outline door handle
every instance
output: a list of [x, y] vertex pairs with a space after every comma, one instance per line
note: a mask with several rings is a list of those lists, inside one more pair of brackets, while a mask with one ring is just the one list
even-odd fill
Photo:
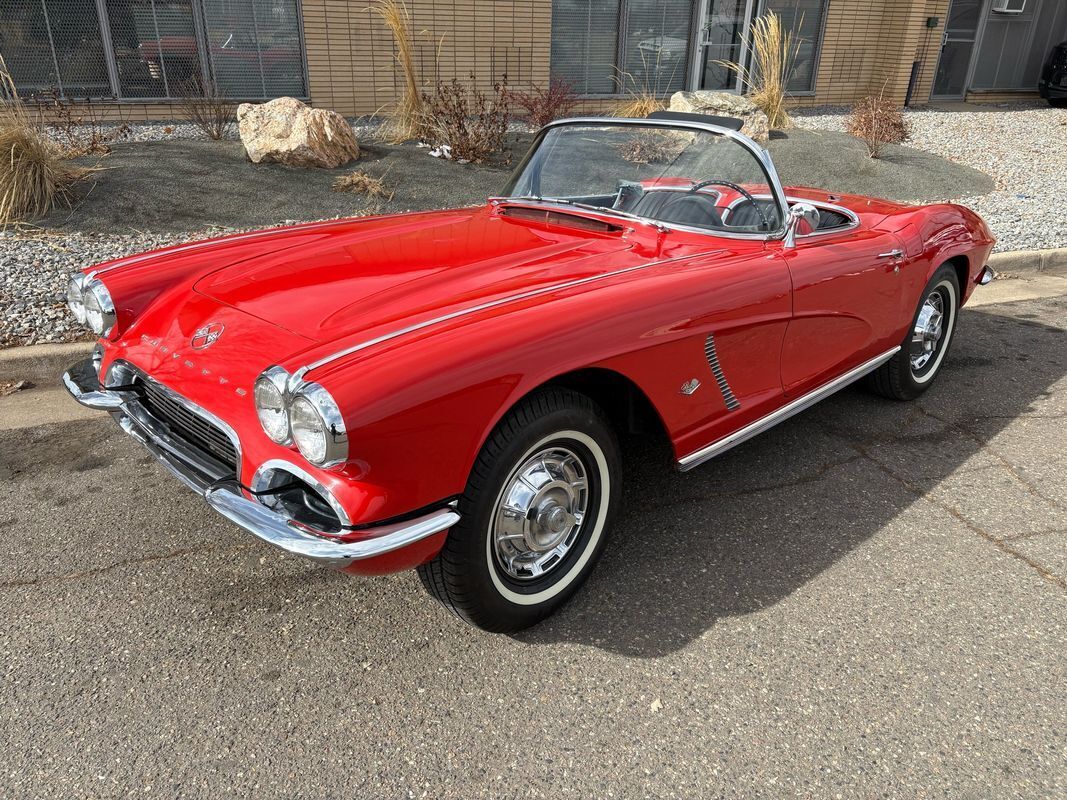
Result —
[[904, 257], [904, 251], [899, 249], [895, 249], [884, 253], [877, 254], [879, 259], [887, 258], [898, 259]]

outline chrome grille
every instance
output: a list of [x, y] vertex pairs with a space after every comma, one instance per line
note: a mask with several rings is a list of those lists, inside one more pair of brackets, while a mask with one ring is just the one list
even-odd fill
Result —
[[141, 406], [146, 411], [167, 427], [172, 435], [215, 459], [233, 473], [237, 474], [238, 458], [236, 448], [228, 435], [216, 425], [185, 405], [157, 383], [141, 373], [134, 380]]

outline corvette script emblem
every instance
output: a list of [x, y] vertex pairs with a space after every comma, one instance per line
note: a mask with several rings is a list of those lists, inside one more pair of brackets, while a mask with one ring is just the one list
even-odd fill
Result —
[[207, 348], [214, 344], [221, 336], [224, 331], [224, 326], [222, 323], [212, 322], [196, 330], [190, 341], [191, 347], [195, 350], [202, 350]]

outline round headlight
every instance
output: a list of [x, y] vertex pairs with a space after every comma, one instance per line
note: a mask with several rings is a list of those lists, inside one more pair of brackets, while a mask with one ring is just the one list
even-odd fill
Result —
[[68, 284], [66, 296], [68, 306], [70, 310], [79, 323], [86, 324], [86, 313], [83, 295], [83, 276], [79, 274], [73, 277]]
[[85, 284], [83, 295], [86, 322], [94, 333], [101, 337], [108, 336], [114, 328], [117, 318], [113, 302], [107, 289], [101, 281], [94, 279]]
[[327, 391], [318, 384], [312, 383], [302, 386], [290, 406], [289, 419], [293, 440], [301, 453], [308, 461], [319, 466], [334, 466], [347, 460], [348, 452], [346, 429], [338, 407]]
[[285, 389], [288, 375], [281, 367], [274, 366], [268, 369], [256, 381], [254, 387], [254, 401], [258, 417], [264, 431], [271, 440], [280, 444], [287, 444], [291, 441], [289, 425], [289, 412]]

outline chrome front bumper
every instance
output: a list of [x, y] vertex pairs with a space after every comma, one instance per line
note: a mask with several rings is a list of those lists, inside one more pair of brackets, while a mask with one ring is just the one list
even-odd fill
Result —
[[370, 559], [401, 549], [454, 526], [461, 516], [450, 506], [404, 522], [360, 529], [361, 539], [354, 541], [340, 541], [289, 518], [246, 496], [235, 478], [219, 475], [209, 462], [199, 457], [196, 451], [157, 427], [136, 403], [134, 393], [128, 390], [114, 391], [101, 387], [90, 358], [72, 366], [62, 377], [64, 386], [76, 401], [87, 407], [111, 413], [125, 432], [140, 442], [181, 481], [203, 497], [218, 513], [265, 541], [286, 551], [340, 570], [355, 561]]

